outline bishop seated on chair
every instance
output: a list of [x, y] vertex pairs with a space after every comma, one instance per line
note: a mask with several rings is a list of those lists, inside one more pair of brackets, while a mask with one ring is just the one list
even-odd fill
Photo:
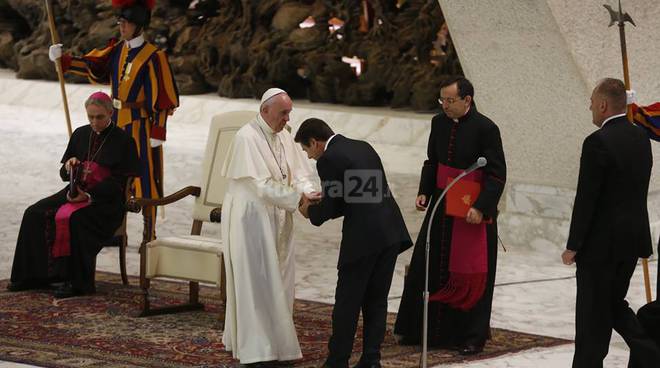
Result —
[[122, 223], [125, 211], [125, 188], [128, 178], [139, 174], [139, 163], [135, 144], [131, 136], [111, 123], [112, 105], [110, 97], [102, 92], [96, 92], [87, 99], [85, 106], [90, 124], [80, 127], [73, 132], [61, 161], [63, 165], [59, 173], [64, 181], [69, 181], [71, 172], [77, 172], [76, 185], [68, 185], [56, 193], [28, 207], [24, 214], [19, 233], [14, 257], [10, 283], [7, 288], [10, 292], [47, 287], [54, 282], [64, 282], [55, 292], [55, 297], [67, 297], [95, 292], [94, 277], [96, 256], [102, 247], [102, 242], [112, 237], [115, 231]]

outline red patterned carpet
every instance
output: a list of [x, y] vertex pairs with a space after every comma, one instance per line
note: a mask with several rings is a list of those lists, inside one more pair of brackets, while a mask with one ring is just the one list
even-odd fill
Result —
[[[236, 363], [224, 349], [221, 341], [222, 327], [218, 319], [221, 308], [218, 293], [212, 288], [202, 288], [201, 297], [206, 306], [205, 311], [141, 318], [137, 318], [140, 296], [136, 278], [130, 281], [133, 286], [123, 287], [117, 274], [97, 273], [97, 295], [60, 300], [53, 299], [50, 293], [43, 291], [11, 293], [5, 291], [7, 281], [0, 282], [0, 359], [49, 367], [233, 367]], [[296, 367], [316, 367], [322, 363], [327, 352], [326, 343], [331, 331], [331, 305], [301, 300], [295, 300], [295, 323], [304, 358], [291, 364]], [[493, 329], [493, 338], [482, 353], [469, 359], [483, 359], [536, 347], [547, 347], [570, 343], [565, 340], [498, 329]], [[418, 367], [419, 353], [417, 348], [398, 346], [389, 331], [382, 349], [383, 367]], [[153, 305], [169, 304], [186, 298], [185, 287], [180, 284], [162, 281], [153, 283]], [[464, 358], [448, 350], [431, 350], [428, 357], [429, 366], [460, 362]], [[354, 347], [353, 361], [358, 359], [361, 343], [359, 337]], [[395, 319], [392, 313], [388, 330]]]

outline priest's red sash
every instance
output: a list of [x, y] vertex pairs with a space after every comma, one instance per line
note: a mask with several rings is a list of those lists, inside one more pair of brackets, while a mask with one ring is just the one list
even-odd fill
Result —
[[[449, 264], [449, 278], [444, 287], [430, 296], [429, 300], [442, 302], [454, 308], [465, 310], [471, 309], [481, 298], [485, 289], [487, 276], [487, 245], [486, 226], [485, 221], [478, 225], [466, 223], [465, 217], [454, 217], [452, 229]], [[454, 178], [461, 174], [464, 170], [450, 167], [439, 163], [437, 173], [437, 185], [441, 190], [448, 182], [448, 178]], [[483, 184], [483, 173], [478, 169], [459, 180], [466, 180]], [[451, 193], [455, 196], [461, 194]]]
[[[70, 242], [70, 231], [69, 227], [71, 215], [77, 210], [89, 206], [89, 202], [70, 202], [61, 206], [55, 214], [55, 238], [52, 250], [52, 256], [55, 258], [59, 257], [70, 256], [71, 249]], [[88, 171], [84, 179], [87, 189], [91, 189], [111, 174], [109, 169], [94, 162], [86, 161], [80, 164]]]

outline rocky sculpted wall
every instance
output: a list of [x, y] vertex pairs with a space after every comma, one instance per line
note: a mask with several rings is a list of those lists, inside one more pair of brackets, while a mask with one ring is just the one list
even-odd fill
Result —
[[[273, 85], [286, 89], [295, 97], [308, 97], [311, 101], [359, 105], [407, 107], [420, 111], [437, 109], [438, 83], [449, 74], [462, 74], [461, 68], [449, 36], [439, 31], [445, 21], [436, 0], [302, 1], [272, 0], [157, 0], [147, 38], [168, 52], [180, 91], [184, 94], [215, 92], [222, 96], [240, 98], [256, 97]], [[50, 38], [43, 0], [0, 0], [0, 66], [15, 69], [19, 78], [40, 79], [55, 79], [56, 75], [47, 55]], [[110, 38], [118, 36], [115, 16], [109, 0], [54, 0], [53, 5], [57, 27], [66, 51], [81, 55], [95, 47], [103, 47]], [[362, 74], [358, 77], [350, 65], [342, 61], [342, 57], [362, 59]], [[329, 28], [343, 22], [343, 26], [334, 31]], [[308, 28], [301, 28], [300, 24], [307, 20]]]

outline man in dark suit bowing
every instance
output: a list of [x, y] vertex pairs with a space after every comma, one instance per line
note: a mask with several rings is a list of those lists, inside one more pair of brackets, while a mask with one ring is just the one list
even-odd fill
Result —
[[607, 78], [600, 81], [592, 93], [590, 110], [593, 116], [593, 123], [600, 129], [588, 136], [583, 143], [577, 189], [566, 250], [562, 254], [562, 261], [568, 265], [577, 262], [576, 334], [573, 367], [602, 367], [608, 349], [613, 328], [624, 338], [631, 351], [629, 367], [658, 367], [660, 360], [660, 350], [646, 334], [625, 299], [638, 258], [647, 258], [652, 254], [650, 231], [647, 207], [647, 196], [652, 164], [651, 146], [647, 135], [643, 130], [631, 124], [626, 117], [626, 89], [620, 80]]
[[323, 197], [319, 204], [312, 204], [306, 200], [301, 201], [300, 212], [318, 227], [327, 220], [344, 216], [342, 238], [338, 263], [338, 276], [332, 320], [333, 331], [329, 343], [329, 355], [323, 367], [340, 368], [348, 367], [359, 316], [361, 309], [363, 317], [363, 352], [357, 367], [380, 367], [380, 346], [384, 338], [388, 304], [387, 299], [398, 254], [413, 245], [398, 206], [391, 194], [380, 158], [374, 149], [366, 142], [347, 138], [341, 135], [336, 135], [323, 120], [312, 118], [304, 121], [297, 132], [295, 139], [310, 158], [317, 160], [317, 170], [323, 186]]

